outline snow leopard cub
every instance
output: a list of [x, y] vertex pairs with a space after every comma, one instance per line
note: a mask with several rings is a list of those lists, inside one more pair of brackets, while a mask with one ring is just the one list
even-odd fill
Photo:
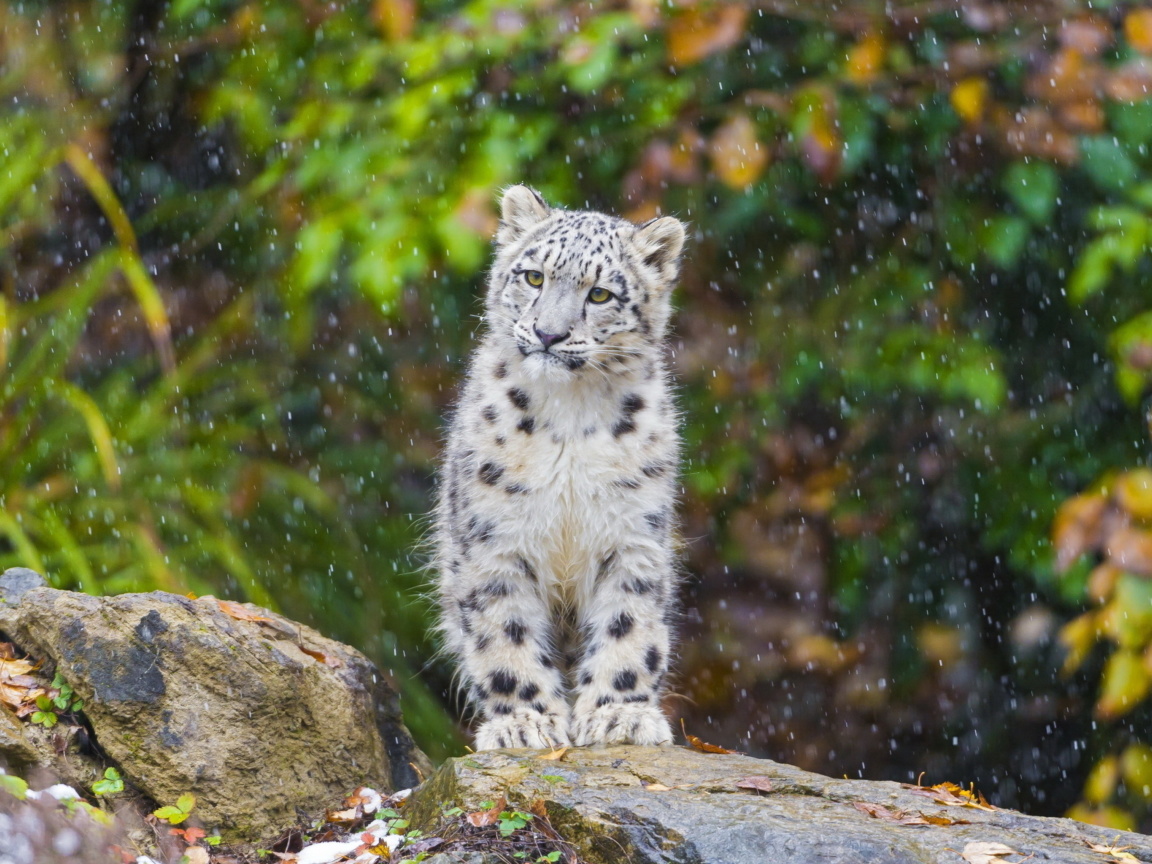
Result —
[[677, 590], [673, 528], [680, 441], [662, 353], [685, 228], [673, 217], [658, 218], [638, 226], [606, 214], [553, 209], [529, 187], [514, 186], [505, 192], [486, 301], [485, 329], [454, 413], [440, 473], [434, 537], [442, 631], [483, 720], [476, 734], [476, 748], [671, 743], [671, 728], [659, 704], [669, 660]]

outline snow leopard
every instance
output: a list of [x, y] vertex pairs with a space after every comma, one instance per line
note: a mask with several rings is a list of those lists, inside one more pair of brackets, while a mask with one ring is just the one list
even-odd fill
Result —
[[686, 228], [672, 216], [637, 224], [604, 213], [553, 208], [534, 190], [518, 184], [503, 193], [480, 338], [451, 418], [440, 467], [432, 536], [442, 637], [481, 721], [475, 735], [475, 749], [672, 743], [672, 731], [661, 704], [672, 652], [678, 588], [676, 517], [680, 441], [665, 354], [673, 288], [678, 276]]

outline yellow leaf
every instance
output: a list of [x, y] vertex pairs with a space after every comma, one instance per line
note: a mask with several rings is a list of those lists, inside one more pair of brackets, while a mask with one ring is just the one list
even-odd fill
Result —
[[1083, 794], [1084, 800], [1092, 804], [1103, 804], [1113, 796], [1120, 774], [1120, 763], [1116, 756], [1107, 756], [1099, 761], [1091, 770], [1085, 784]]
[[741, 113], [733, 116], [715, 132], [710, 143], [710, 153], [713, 169], [721, 181], [731, 189], [741, 190], [755, 182], [761, 175], [769, 163], [769, 152], [757, 139], [755, 126], [748, 116]]
[[882, 67], [886, 56], [886, 42], [880, 34], [871, 33], [866, 35], [851, 48], [848, 53], [846, 75], [851, 82], [858, 84], [868, 84], [875, 80], [879, 71]]
[[1122, 776], [1129, 791], [1141, 796], [1147, 801], [1152, 801], [1152, 747], [1147, 744], [1138, 742], [1129, 745], [1122, 753], [1119, 761]]
[[1109, 806], [1094, 808], [1082, 803], [1074, 806], [1065, 814], [1067, 818], [1093, 825], [1127, 831], [1136, 831], [1136, 822], [1131, 813], [1119, 807]]
[[1146, 697], [1152, 688], [1152, 678], [1144, 667], [1141, 656], [1127, 649], [1118, 649], [1109, 658], [1103, 671], [1099, 698], [1094, 711], [1099, 718], [1109, 720], [1122, 716], [1130, 711]]
[[988, 99], [989, 86], [986, 80], [976, 77], [968, 77], [955, 84], [950, 95], [950, 101], [953, 108], [964, 121], [970, 124], [975, 124], [982, 119]]
[[699, 6], [686, 10], [672, 19], [667, 28], [666, 41], [669, 61], [675, 65], [691, 64], [732, 46], [742, 38], [748, 10], [744, 4], [720, 4], [710, 8]]
[[1099, 629], [1095, 613], [1088, 612], [1081, 615], [1064, 625], [1058, 635], [1058, 639], [1067, 651], [1061, 673], [1069, 676], [1079, 668], [1098, 639]]
[[1115, 484], [1114, 491], [1117, 502], [1130, 514], [1139, 519], [1152, 521], [1152, 469], [1141, 468], [1127, 472], [1118, 478]]
[[388, 41], [395, 42], [403, 41], [409, 38], [414, 30], [417, 14], [415, 0], [375, 0], [372, 9], [373, 16], [382, 34]]
[[1131, 11], [1125, 18], [1124, 23], [1125, 36], [1130, 45], [1138, 51], [1145, 54], [1152, 54], [1152, 9], [1143, 8]]
[[1106, 847], [1102, 844], [1091, 844], [1090, 842], [1089, 847], [1092, 851], [1111, 856], [1115, 862], [1125, 862], [1129, 861], [1138, 862], [1137, 858], [1125, 850], [1132, 847], [1126, 846], [1118, 846], [1114, 844]]

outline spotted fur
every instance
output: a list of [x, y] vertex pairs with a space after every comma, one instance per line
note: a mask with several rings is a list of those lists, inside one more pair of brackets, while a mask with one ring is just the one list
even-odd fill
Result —
[[671, 728], [659, 705], [669, 661], [676, 589], [673, 510], [680, 442], [662, 354], [685, 230], [668, 216], [638, 226], [606, 214], [552, 209], [532, 190], [519, 185], [506, 191], [486, 301], [485, 328], [452, 419], [441, 470], [434, 542], [443, 635], [483, 720], [476, 734], [476, 749], [671, 742]]

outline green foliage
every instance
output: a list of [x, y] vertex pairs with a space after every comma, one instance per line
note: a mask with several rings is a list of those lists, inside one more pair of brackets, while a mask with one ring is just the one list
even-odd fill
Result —
[[190, 793], [184, 793], [178, 799], [175, 805], [166, 805], [154, 810], [152, 816], [171, 825], [177, 825], [185, 821], [190, 815], [196, 803], [195, 796]]
[[104, 770], [103, 778], [92, 785], [92, 791], [97, 795], [113, 795], [124, 791], [124, 783], [122, 778], [117, 769], [110, 767]]

